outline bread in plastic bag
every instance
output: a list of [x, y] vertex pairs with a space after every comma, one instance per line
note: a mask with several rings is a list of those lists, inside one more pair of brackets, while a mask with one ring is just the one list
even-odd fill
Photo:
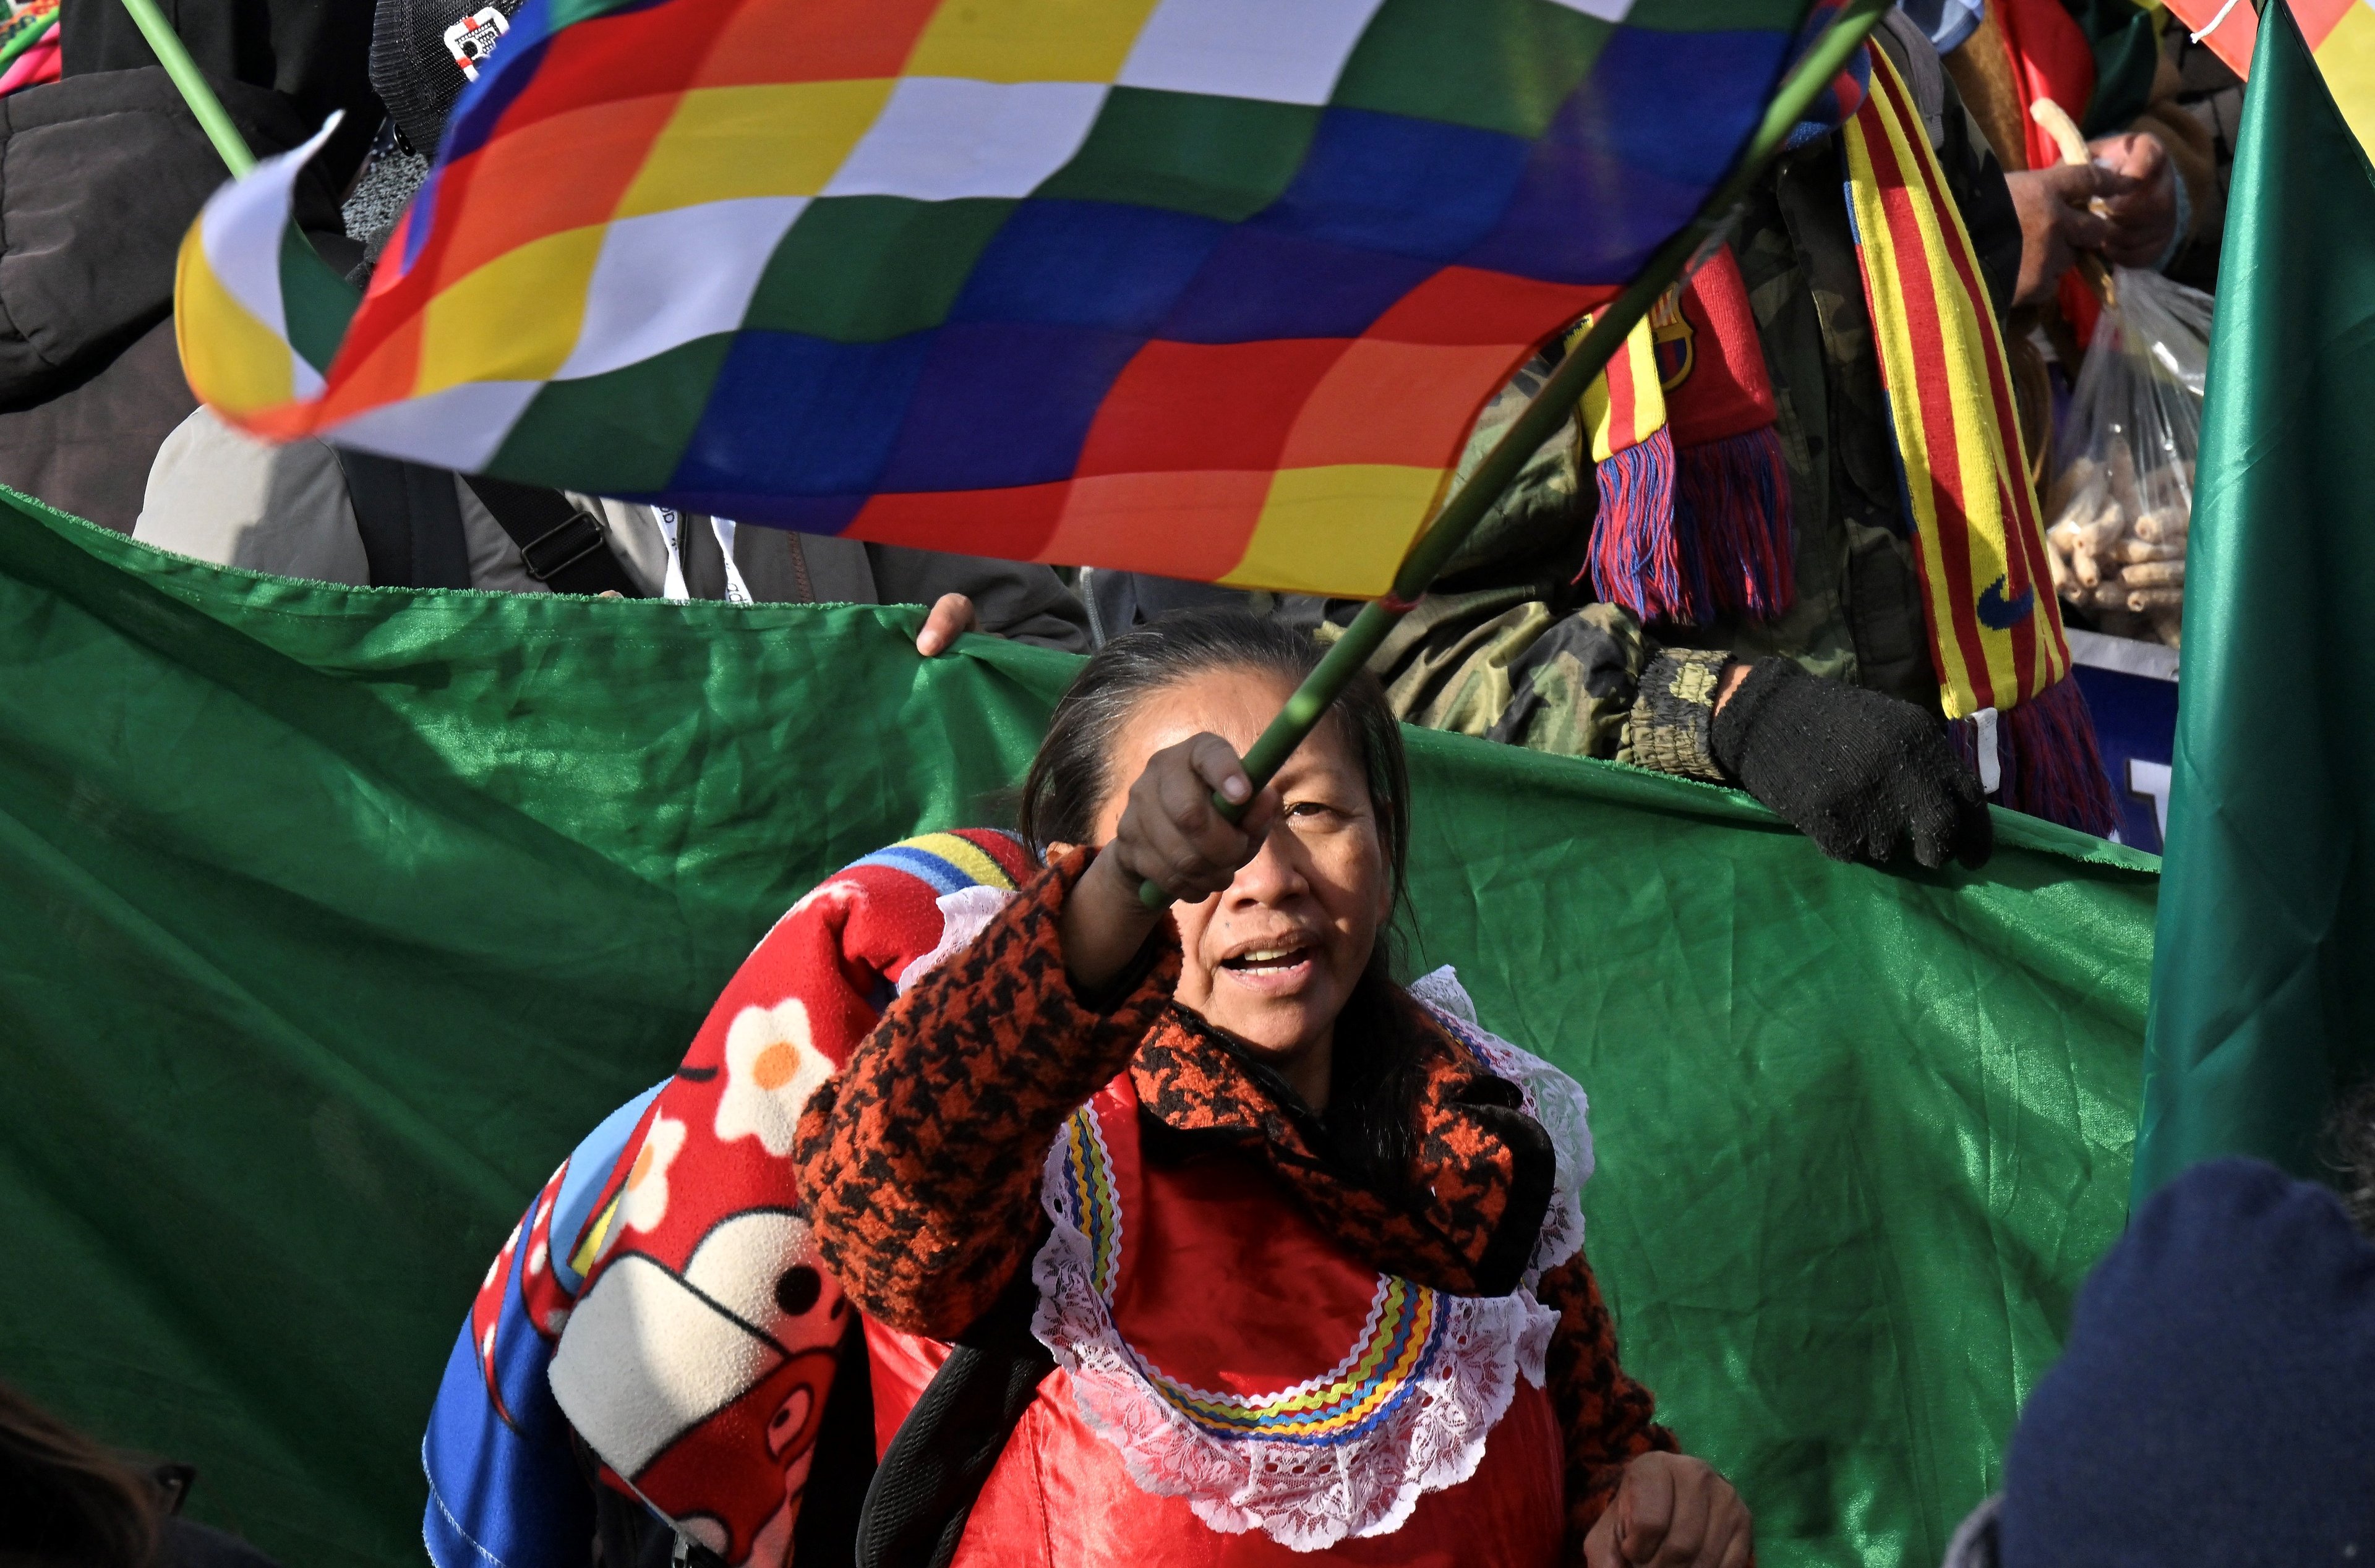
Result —
[[2212, 296], [2149, 272], [2120, 268], [2056, 434], [2054, 475], [2046, 498], [2050, 563], [2060, 597], [2113, 635], [2151, 637], [2175, 647], [2180, 642], [2184, 547], [2190, 522], [2212, 309]]

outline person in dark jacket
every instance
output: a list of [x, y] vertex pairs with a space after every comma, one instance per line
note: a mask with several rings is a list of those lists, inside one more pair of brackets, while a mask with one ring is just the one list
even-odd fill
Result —
[[[229, 177], [227, 169], [118, 0], [66, 0], [60, 10], [63, 78], [0, 100], [0, 481], [67, 512], [128, 533], [142, 505], [143, 482], [160, 442], [195, 407], [181, 369], [171, 323], [175, 253], [204, 201]], [[367, 78], [370, 0], [256, 0], [255, 4], [164, 0], [162, 7], [252, 151], [262, 157], [299, 145], [337, 110], [347, 120], [299, 187], [297, 220], [334, 266], [352, 267], [360, 251], [344, 237], [337, 204], [382, 115]]]
[[[204, 75], [221, 91], [227, 83], [271, 92], [292, 111], [309, 136], [337, 112], [345, 117], [316, 161], [332, 187], [342, 189], [360, 167], [383, 112], [368, 74], [374, 0], [160, 0], [158, 7]], [[121, 0], [60, 0], [63, 74], [66, 78], [160, 66], [156, 56]]]
[[[228, 178], [225, 167], [160, 66], [79, 75], [0, 98], [0, 482], [118, 532], [130, 532], [141, 507], [145, 477], [161, 442], [196, 406], [181, 371], [171, 315], [176, 250], [205, 200]], [[260, 155], [299, 145], [314, 126], [281, 94], [241, 81], [216, 81], [217, 91], [242, 136]], [[360, 252], [342, 236], [332, 172], [317, 166], [299, 185], [297, 220], [335, 265], [351, 265]]]

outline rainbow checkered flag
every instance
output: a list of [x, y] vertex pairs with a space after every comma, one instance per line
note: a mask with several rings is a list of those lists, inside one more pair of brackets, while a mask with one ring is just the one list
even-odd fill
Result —
[[1735, 160], [1792, 48], [1808, 0], [532, 0], [457, 107], [432, 168], [355, 309], [288, 226], [301, 148], [218, 194], [183, 243], [175, 309], [185, 371], [198, 395], [236, 425], [275, 441], [308, 437], [438, 466], [890, 544], [1373, 598], [1438, 502], [1478, 409], [1541, 344], [1629, 279]]

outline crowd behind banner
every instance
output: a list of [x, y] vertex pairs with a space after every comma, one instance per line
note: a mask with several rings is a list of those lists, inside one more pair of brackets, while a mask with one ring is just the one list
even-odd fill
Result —
[[[2240, 84], [2157, 7], [2104, 0], [1906, 0], [1877, 31], [1856, 103], [1806, 127], [1743, 206], [1725, 248], [1652, 317], [1666, 414], [1659, 427], [1612, 432], [1589, 398], [1531, 460], [1432, 593], [1372, 662], [1395, 717], [1554, 755], [1608, 759], [1745, 790], [1838, 861], [1979, 867], [1995, 845], [1990, 802], [2155, 851], [2165, 825], [2203, 383]], [[16, 268], [0, 278], [0, 483], [149, 546], [225, 566], [328, 584], [769, 604], [927, 605], [918, 653], [940, 654], [965, 631], [1086, 654], [1178, 612], [1235, 607], [1317, 645], [1341, 631], [1355, 604], [810, 536], [642, 502], [531, 487], [301, 442], [275, 447], [239, 431], [191, 396], [172, 345], [173, 254], [225, 171], [117, 0], [14, 1], [0, 37], [0, 220]], [[2369, 1275], [2337, 1214], [2260, 1172], [2227, 1168], [2188, 1179], [2147, 1209], [2080, 1304], [2069, 1361], [2039, 1394], [2005, 1468], [2006, 1496], [1972, 1517], [1951, 1562], [2056, 1564], [2151, 1527], [2152, 1503], [2192, 1486], [2190, 1458], [2145, 1478], [2123, 1459], [2142, 1432], [2193, 1420], [2185, 1380], [2139, 1386], [2132, 1367], [2215, 1338], [2264, 1351], [2242, 1421], [2286, 1419], [2309, 1379], [2356, 1373], [2267, 1349], [2277, 1334], [2339, 1344]], [[376, 6], [183, 6], [175, 23], [248, 144], [261, 154], [296, 147], [335, 110], [346, 119], [300, 185], [299, 228], [338, 271], [367, 279], [476, 65], [501, 47], [517, 0], [380, 0]], [[2049, 651], [2068, 632], [2068, 678], [1978, 696], [1934, 617], [1936, 548], [1909, 510], [1904, 477], [1927, 460], [1891, 409], [1914, 370], [1890, 361], [1897, 301], [1872, 279], [1948, 255], [1967, 261], [1966, 327], [1992, 343], [2011, 416], [1975, 426], [2019, 460], [2036, 491], [2048, 581], [2003, 586], [2005, 620]], [[0, 1459], [62, 1498], [59, 1533], [31, 1549], [61, 1561], [241, 1562], [243, 1548], [173, 1523], [174, 1482], [125, 1467], [13, 1396], [0, 1409]], [[1856, 214], [1867, 141], [1898, 125], [1919, 137], [1926, 189], [1957, 220], [1899, 253]], [[1483, 409], [1462, 469], [1472, 468], [1555, 367], [1554, 342]], [[2300, 1463], [2345, 1466], [2366, 1428], [2328, 1411]], [[2208, 1561], [2240, 1526], [2195, 1512], [2180, 1561]]]

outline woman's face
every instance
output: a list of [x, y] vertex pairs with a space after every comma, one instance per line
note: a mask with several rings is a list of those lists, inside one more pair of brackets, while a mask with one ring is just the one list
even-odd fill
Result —
[[[1366, 965], [1391, 908], [1392, 891], [1382, 839], [1365, 776], [1341, 720], [1330, 717], [1297, 749], [1273, 781], [1282, 808], [1259, 852], [1222, 892], [1197, 903], [1174, 905], [1185, 956], [1176, 999], [1284, 1067], [1332, 1040], [1332, 1025]], [[1283, 678], [1256, 669], [1232, 669], [1202, 674], [1144, 699], [1117, 735], [1109, 776], [1116, 783], [1096, 820], [1098, 842], [1109, 842], [1119, 823], [1128, 790], [1153, 754], [1200, 733], [1217, 734], [1242, 756], [1294, 690]]]

